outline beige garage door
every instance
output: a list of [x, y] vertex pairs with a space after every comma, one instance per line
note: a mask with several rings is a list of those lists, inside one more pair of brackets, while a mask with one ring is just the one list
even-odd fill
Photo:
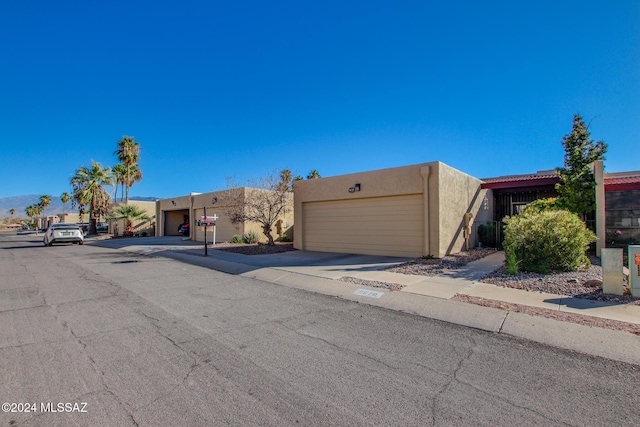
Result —
[[337, 201], [311, 202], [303, 203], [303, 218], [304, 250], [315, 251], [409, 257], [421, 256], [423, 251], [423, 194]]

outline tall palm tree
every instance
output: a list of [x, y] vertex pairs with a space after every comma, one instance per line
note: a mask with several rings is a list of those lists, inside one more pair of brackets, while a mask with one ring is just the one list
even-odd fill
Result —
[[90, 169], [85, 166], [80, 166], [71, 180], [74, 191], [74, 199], [78, 201], [81, 206], [85, 205], [89, 205], [89, 234], [97, 234], [96, 224], [99, 217], [107, 215], [110, 203], [110, 194], [104, 187], [113, 187], [114, 183], [113, 173], [109, 167], [103, 168], [100, 163], [93, 161]]
[[116, 164], [112, 169], [114, 175], [116, 186], [115, 184], [114, 202], [117, 203], [117, 197], [118, 185], [121, 185], [122, 189], [121, 200], [119, 201], [123, 202], [125, 191], [124, 187], [126, 178], [127, 170], [126, 166], [122, 164]]
[[134, 140], [134, 137], [127, 136], [123, 136], [121, 140], [117, 143], [119, 148], [113, 153], [118, 156], [119, 161], [125, 166], [127, 171], [125, 180], [126, 192], [125, 202], [128, 202], [129, 193], [129, 189], [131, 185], [131, 171], [133, 166], [137, 166], [137, 164], [140, 159], [140, 144]]
[[63, 215], [65, 214], [66, 206], [66, 204], [70, 202], [72, 198], [71, 197], [67, 192], [63, 192], [60, 197], [61, 202], [62, 200], [63, 206]]
[[11, 208], [9, 211], [12, 217], [13, 217], [13, 216], [15, 213], [16, 212], [15, 209]]
[[42, 212], [43, 220], [46, 218], [45, 215], [46, 207], [48, 207], [51, 203], [51, 196], [47, 195], [41, 195], [39, 199], [39, 204], [42, 208]]
[[142, 172], [139, 168], [138, 165], [133, 165], [130, 170], [129, 172], [130, 174], [129, 178], [128, 187], [132, 187], [136, 182], [140, 182], [142, 179]]

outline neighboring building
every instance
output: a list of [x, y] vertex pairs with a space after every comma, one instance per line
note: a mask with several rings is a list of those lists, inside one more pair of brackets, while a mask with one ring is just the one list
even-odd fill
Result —
[[[143, 211], [149, 219], [145, 220], [133, 220], [134, 236], [156, 236], [156, 202], [146, 201], [129, 200], [128, 202], [123, 202], [112, 205], [111, 209], [112, 211], [120, 205], [124, 204], [138, 206]], [[123, 236], [126, 229], [125, 219], [120, 219], [118, 220], [111, 220], [107, 221], [108, 225], [108, 233], [114, 236]]]
[[604, 173], [604, 191], [605, 201], [604, 205], [605, 227], [599, 234], [600, 239], [605, 241], [603, 247], [623, 247], [640, 244], [640, 171], [630, 171], [632, 172], [610, 173]]
[[[232, 189], [206, 193], [193, 193], [187, 196], [183, 196], [158, 200], [156, 204], [157, 236], [174, 236], [184, 234], [179, 230], [186, 221], [189, 225], [188, 237], [192, 240], [204, 242], [204, 227], [197, 226], [197, 222], [204, 214], [204, 207], [208, 216], [217, 216], [216, 227], [216, 242], [223, 242], [230, 241], [234, 235], [242, 235], [250, 231], [256, 232], [262, 240], [266, 241], [260, 224], [249, 222], [233, 224], [226, 213], [227, 203], [232, 197]], [[272, 233], [275, 239], [285, 233], [292, 239], [293, 211], [293, 195], [291, 195], [290, 209], [275, 225]], [[243, 198], [252, 192], [270, 191], [245, 187], [240, 189]], [[208, 233], [207, 240], [212, 239], [212, 227], [207, 227]]]
[[480, 180], [457, 170], [441, 162], [432, 162], [416, 165], [294, 182], [295, 241], [293, 246], [300, 250], [409, 257], [432, 255], [438, 257], [463, 250], [476, 244], [475, 234], [471, 233], [474, 221], [490, 221], [493, 217], [492, 206], [484, 201], [487, 190], [482, 189]]
[[[597, 206], [595, 216], [587, 219], [588, 225], [597, 233], [596, 252], [598, 256], [602, 247], [625, 247], [630, 244], [640, 244], [640, 171], [613, 173], [604, 173], [603, 161], [595, 162], [593, 167], [596, 184], [596, 202]], [[555, 171], [540, 171], [535, 174], [515, 175], [483, 179], [482, 189], [489, 190], [489, 198], [493, 204], [493, 228], [498, 233], [496, 241], [501, 242], [501, 229], [500, 224], [505, 216], [518, 215], [528, 203], [542, 198], [557, 197], [555, 186], [561, 181]]]
[[501, 221], [507, 216], [511, 216], [519, 214], [526, 205], [536, 200], [545, 198], [556, 197], [558, 194], [555, 187], [560, 180], [554, 169], [549, 171], [540, 171], [535, 174], [516, 175], [487, 178], [482, 179], [482, 189], [491, 190], [489, 194], [492, 199], [494, 216], [492, 221]]

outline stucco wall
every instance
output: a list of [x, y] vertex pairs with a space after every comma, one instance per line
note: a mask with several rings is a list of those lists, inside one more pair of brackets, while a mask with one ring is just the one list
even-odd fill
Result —
[[[443, 163], [439, 163], [437, 168], [439, 196], [437, 206], [439, 221], [438, 253], [433, 255], [441, 257], [447, 254], [459, 252], [466, 249], [465, 235], [468, 234], [468, 244], [470, 248], [475, 246], [477, 240], [474, 231], [473, 223], [477, 218], [487, 190], [482, 190], [480, 180], [459, 171]], [[468, 229], [465, 233], [465, 216], [467, 212], [471, 213], [471, 219]]]
[[[379, 198], [408, 195], [420, 195], [423, 201], [423, 227], [415, 227], [417, 232], [422, 234], [422, 250], [411, 256], [430, 255], [441, 257], [452, 252], [458, 252], [464, 248], [464, 214], [469, 211], [473, 212], [472, 222], [482, 206], [485, 190], [480, 189], [481, 181], [440, 162], [427, 163], [312, 180], [298, 181], [294, 183], [294, 195], [295, 216], [294, 227], [295, 241], [294, 246], [299, 249], [306, 249], [305, 235], [304, 208], [307, 203], [326, 201], [335, 201], [340, 205], [339, 201]], [[370, 239], [375, 239], [375, 229], [372, 222], [371, 233], [362, 233], [361, 238], [365, 243]], [[348, 191], [356, 184], [360, 184], [360, 191]], [[393, 221], [393, 214], [380, 219], [386, 221]], [[473, 233], [470, 233], [470, 247], [474, 244]], [[469, 228], [473, 231], [473, 222]], [[403, 209], [400, 204], [397, 209]]]
[[[156, 232], [156, 202], [144, 201], [139, 201], [130, 200], [126, 204], [139, 207], [150, 218], [147, 220], [139, 220], [133, 221], [134, 234], [139, 235], [143, 234], [153, 236]], [[122, 236], [126, 228], [125, 220], [121, 219], [119, 220], [114, 220], [108, 221], [109, 225], [109, 233], [113, 235]], [[112, 210], [118, 206], [126, 203], [120, 203], [112, 205]]]
[[[423, 194], [423, 179], [421, 175], [422, 164], [402, 167], [357, 173], [325, 178], [298, 181], [294, 182], [294, 247], [300, 249], [304, 248], [303, 221], [303, 203], [319, 201], [342, 200], [351, 200], [378, 197], [402, 195]], [[356, 184], [360, 184], [360, 191], [349, 192], [349, 188]]]

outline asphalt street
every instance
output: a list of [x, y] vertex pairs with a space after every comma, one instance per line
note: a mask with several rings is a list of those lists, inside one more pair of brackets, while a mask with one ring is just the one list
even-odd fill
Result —
[[395, 311], [225, 273], [162, 257], [134, 254], [114, 248], [70, 245], [44, 247], [37, 236], [0, 233], [0, 399], [3, 404], [0, 425], [59, 426], [177, 426], [274, 426], [297, 425], [315, 426], [586, 425], [634, 426], [640, 424], [640, 367]]

